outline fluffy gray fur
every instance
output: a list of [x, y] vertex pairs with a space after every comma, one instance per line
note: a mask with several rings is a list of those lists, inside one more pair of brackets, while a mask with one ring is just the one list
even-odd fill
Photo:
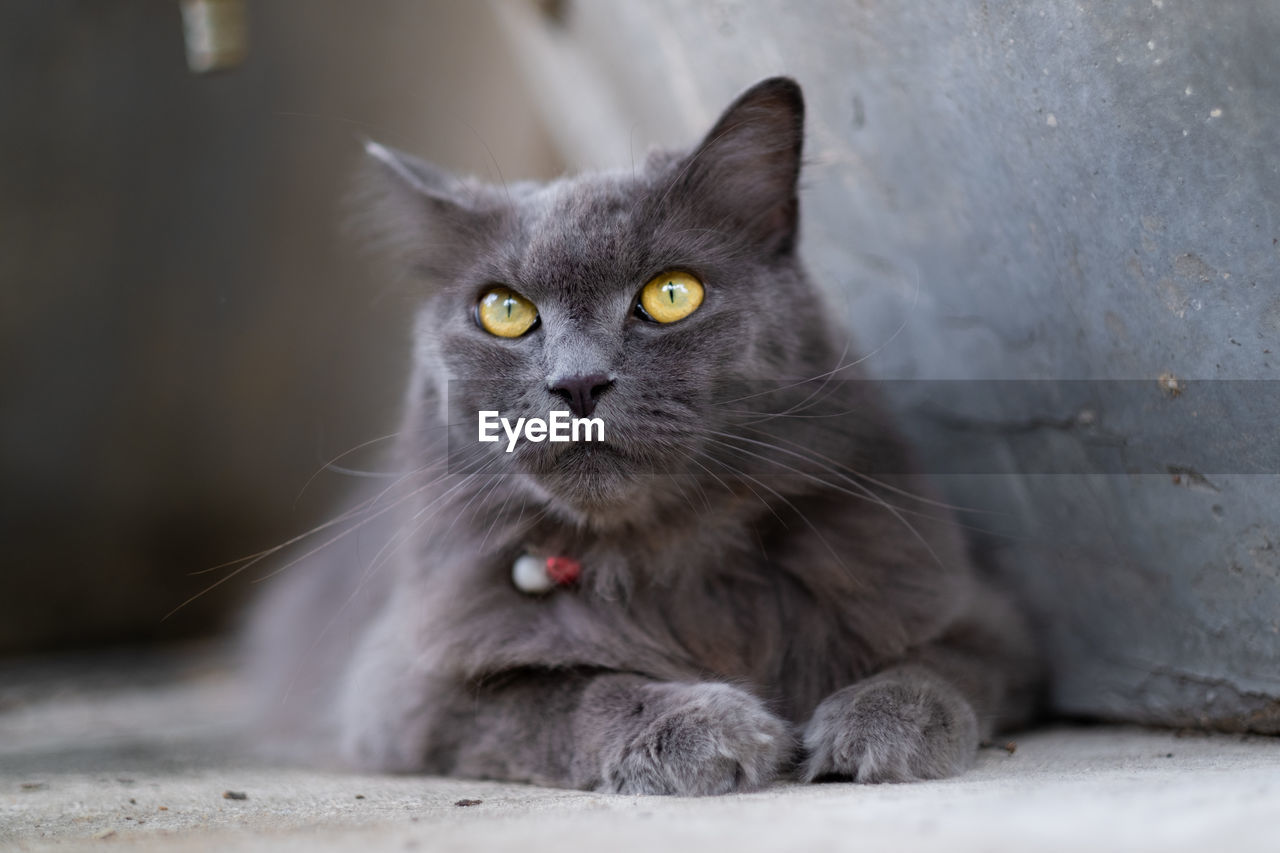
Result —
[[[978, 578], [950, 510], [933, 499], [866, 383], [858, 383], [854, 360], [796, 255], [804, 101], [794, 81], [775, 77], [745, 91], [691, 153], [656, 153], [638, 170], [500, 187], [461, 181], [408, 156], [371, 144], [371, 217], [386, 253], [412, 273], [418, 307], [413, 370], [396, 454], [405, 474], [324, 531], [335, 540], [287, 572], [255, 611], [249, 647], [279, 744], [288, 735], [317, 756], [328, 750], [359, 767], [513, 780], [625, 793], [712, 794], [757, 788], [783, 774], [877, 782], [943, 777], [968, 766], [982, 737], [1027, 718], [1037, 670], [1026, 633], [1012, 604]], [[477, 444], [477, 409], [542, 418], [565, 403], [547, 387], [549, 377], [587, 374], [613, 376], [595, 411], [607, 424], [604, 444]], [[671, 269], [688, 270], [706, 284], [705, 303], [691, 316], [667, 326], [636, 315], [637, 293], [651, 277]], [[499, 282], [536, 304], [541, 325], [516, 340], [489, 336], [473, 319], [477, 298]], [[585, 567], [580, 583], [539, 597], [518, 592], [509, 575], [516, 556], [529, 552], [573, 555]]]

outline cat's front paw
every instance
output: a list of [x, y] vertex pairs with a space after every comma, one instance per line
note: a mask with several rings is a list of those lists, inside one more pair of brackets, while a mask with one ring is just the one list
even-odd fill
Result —
[[978, 744], [978, 723], [971, 704], [951, 686], [925, 669], [903, 667], [874, 677], [834, 693], [819, 705], [805, 731], [804, 740], [807, 756], [803, 770], [806, 781], [827, 777], [850, 778], [857, 782], [878, 783], [940, 778], [957, 774], [972, 764]]
[[712, 795], [759, 788], [774, 779], [780, 765], [791, 757], [794, 747], [789, 725], [769, 712], [757, 698], [733, 686], [714, 683], [678, 684], [650, 684], [635, 694], [634, 704], [627, 710], [634, 724], [626, 726], [603, 756], [601, 790], [632, 794]]

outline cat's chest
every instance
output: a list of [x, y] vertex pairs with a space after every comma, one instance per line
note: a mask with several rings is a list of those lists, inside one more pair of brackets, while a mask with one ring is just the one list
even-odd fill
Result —
[[[690, 675], [748, 682], [764, 687], [785, 680], [789, 663], [799, 658], [832, 657], [840, 646], [849, 644], [830, 608], [817, 606], [809, 593], [789, 578], [784, 571], [758, 558], [750, 563], [739, 557], [731, 571], [722, 565], [684, 565], [685, 575], [633, 578], [625, 589], [593, 577], [592, 573], [617, 567], [617, 563], [603, 565], [558, 554], [535, 558], [525, 553], [512, 565], [512, 596], [520, 599], [532, 629], [545, 634], [554, 658], [588, 636], [617, 636], [623, 649], [605, 641], [597, 645], [611, 656], [619, 652], [625, 657], [627, 644], [642, 643], [667, 650], [671, 656], [685, 662]], [[616, 659], [582, 662], [617, 666]], [[562, 566], [567, 563], [574, 569], [566, 577]]]
[[514, 668], [592, 668], [621, 670], [668, 680], [718, 680], [750, 685], [789, 713], [801, 714], [827, 693], [851, 681], [871, 645], [858, 629], [860, 621], [847, 618], [857, 603], [838, 601], [794, 577], [788, 568], [762, 552], [732, 554], [719, 561], [673, 560], [661, 574], [651, 565], [635, 566], [636, 554], [622, 550], [552, 548], [527, 547], [487, 566], [447, 575], [462, 586], [445, 597], [454, 605], [438, 610], [429, 630], [464, 678], [486, 677]]

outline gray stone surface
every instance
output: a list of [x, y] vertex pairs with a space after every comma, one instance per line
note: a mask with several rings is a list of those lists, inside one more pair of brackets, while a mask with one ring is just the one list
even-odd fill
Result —
[[[1280, 4], [1266, 0], [1222, 4], [1074, 2], [720, 2], [595, 0], [572, 4], [560, 24], [521, 23], [515, 41], [534, 80], [557, 80], [561, 88], [542, 105], [566, 155], [582, 164], [627, 166], [651, 143], [688, 144], [743, 87], [769, 74], [788, 73], [804, 84], [810, 109], [803, 248], [817, 277], [831, 289], [834, 309], [849, 317], [873, 376], [967, 381], [896, 386], [897, 398], [929, 464], [941, 472], [955, 502], [996, 513], [969, 516], [998, 565], [1027, 592], [1055, 668], [1054, 706], [1065, 713], [1280, 732], [1280, 463], [1275, 449], [1280, 393], [1267, 382], [1221, 386], [1217, 380], [1275, 380], [1280, 357]], [[1113, 404], [1090, 407], [1063, 385], [1040, 390], [969, 380], [1135, 380], [1093, 388]], [[581, 133], [581, 104], [618, 102], [595, 135]], [[565, 78], [576, 80], [584, 96], [563, 93]], [[556, 74], [566, 65], [592, 73]], [[614, 127], [617, 112], [635, 124]]]
[[[759, 793], [703, 799], [619, 796], [430, 777], [361, 775], [277, 766], [250, 755], [233, 735], [244, 705], [237, 684], [215, 660], [178, 654], [165, 660], [98, 659], [0, 667], [0, 850], [311, 851], [349, 850], [556, 851], [858, 850], [1039, 851], [1121, 850], [1184, 851], [1274, 849], [1274, 804], [1280, 793], [1280, 741], [1255, 736], [1193, 735], [1115, 727], [1065, 728], [1019, 736], [1012, 753], [1001, 744], [981, 751], [974, 769], [957, 779], [910, 785], [778, 785]], [[223, 791], [244, 793], [244, 799], [226, 799]]]

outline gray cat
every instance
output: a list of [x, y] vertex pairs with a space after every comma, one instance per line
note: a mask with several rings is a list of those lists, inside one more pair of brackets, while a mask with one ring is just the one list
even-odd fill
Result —
[[[993, 730], [1025, 721], [1032, 708], [1038, 668], [1024, 627], [1011, 603], [978, 578], [951, 510], [933, 498], [850, 356], [796, 255], [804, 101], [794, 81], [774, 77], [741, 94], [692, 153], [654, 153], [641, 169], [501, 187], [460, 181], [420, 161], [371, 143], [370, 216], [385, 252], [411, 273], [418, 307], [412, 377], [395, 452], [404, 474], [327, 528], [332, 537], [287, 573], [255, 611], [249, 646], [276, 732], [366, 768], [524, 781], [613, 792], [696, 795], [759, 788], [783, 774], [874, 782], [935, 778], [960, 772]], [[604, 423], [604, 441], [477, 442], [477, 412], [490, 409], [513, 421], [564, 409]]]

